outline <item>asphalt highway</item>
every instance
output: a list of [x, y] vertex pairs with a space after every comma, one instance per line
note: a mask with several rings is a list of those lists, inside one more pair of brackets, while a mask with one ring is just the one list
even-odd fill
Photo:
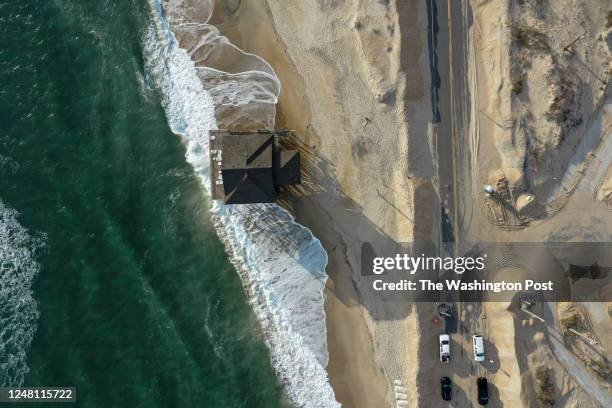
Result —
[[[468, 248], [464, 240], [464, 228], [470, 224], [465, 209], [471, 207], [461, 203], [471, 203], [471, 182], [461, 182], [469, 179], [469, 167], [468, 133], [470, 100], [468, 78], [468, 66], [469, 26], [471, 22], [470, 9], [467, 0], [431, 0], [429, 6], [431, 22], [430, 33], [435, 49], [431, 65], [432, 73], [433, 122], [435, 131], [435, 151], [440, 212], [438, 234], [438, 253], [445, 256], [458, 256]], [[432, 376], [436, 377], [447, 376], [451, 378], [455, 392], [451, 403], [441, 401], [434, 406], [445, 406], [466, 407], [477, 406], [476, 380], [480, 375], [491, 379], [487, 373], [486, 364], [474, 362], [471, 340], [472, 334], [482, 334], [487, 339], [487, 326], [482, 303], [460, 303], [455, 299], [457, 323], [446, 327], [451, 337], [451, 362], [446, 364], [439, 363]], [[491, 406], [498, 406], [495, 393], [491, 393]]]

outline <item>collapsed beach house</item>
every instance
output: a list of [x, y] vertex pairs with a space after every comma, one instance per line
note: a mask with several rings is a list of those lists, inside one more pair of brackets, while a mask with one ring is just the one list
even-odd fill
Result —
[[209, 134], [211, 173], [211, 188], [213, 200], [222, 200], [227, 204], [271, 203], [276, 201], [280, 187], [300, 183], [300, 153], [296, 150], [281, 149], [280, 138], [293, 136], [291, 132], [263, 131], [246, 131], [211, 130]]

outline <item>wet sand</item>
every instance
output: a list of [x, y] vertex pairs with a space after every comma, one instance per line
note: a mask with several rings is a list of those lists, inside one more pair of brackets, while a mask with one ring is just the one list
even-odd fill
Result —
[[[413, 169], [428, 168], [430, 157], [418, 153], [427, 149], [427, 123], [431, 116], [428, 96], [427, 42], [420, 34], [426, 32], [426, 15], [423, 2], [405, 3], [399, 11], [393, 4], [360, 5], [358, 1], [324, 4], [317, 2], [284, 2], [280, 4], [251, 0], [233, 4], [226, 2], [218, 5], [212, 22], [237, 45], [266, 59], [273, 67], [282, 84], [275, 127], [294, 129], [299, 136], [303, 157], [303, 185], [283, 202], [322, 242], [329, 255], [328, 273], [330, 277], [326, 291], [327, 336], [330, 359], [328, 373], [338, 401], [345, 407], [385, 407], [394, 405], [393, 380], [402, 380], [411, 392], [410, 399], [415, 402], [418, 347], [417, 319], [415, 312], [405, 305], [386, 304], [378, 299], [367, 299], [360, 292], [359, 256], [362, 242], [374, 242], [379, 249], [390, 249], [398, 242], [410, 242], [413, 237], [415, 212], [413, 202], [422, 189], [412, 183]], [[431, 206], [423, 206], [423, 218], [430, 223]], [[411, 153], [408, 145], [416, 146]]]

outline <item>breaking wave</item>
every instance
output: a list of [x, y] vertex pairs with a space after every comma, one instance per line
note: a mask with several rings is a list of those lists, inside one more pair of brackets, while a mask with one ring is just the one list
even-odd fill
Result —
[[37, 325], [39, 314], [36, 301], [33, 297], [31, 286], [39, 270], [39, 266], [35, 259], [35, 252], [42, 244], [42, 239], [32, 239], [27, 232], [17, 221], [17, 212], [6, 206], [0, 199], [0, 386], [11, 387], [21, 386], [25, 376], [29, 370], [27, 366], [27, 353], [30, 347]]
[[[339, 407], [328, 380], [325, 368], [328, 362], [323, 292], [327, 278], [325, 271], [327, 255], [320, 243], [308, 229], [295, 222], [288, 212], [274, 204], [228, 206], [214, 202], [212, 210], [214, 223], [240, 276], [253, 308], [263, 329], [276, 372], [284, 383], [291, 402], [303, 407]], [[212, 4], [200, 0], [196, 8], [191, 1], [164, 1], [163, 7], [159, 0], [151, 0], [152, 20], [143, 40], [148, 75], [162, 95], [162, 102], [171, 130], [182, 138], [187, 147], [186, 159], [194, 168], [206, 189], [210, 190], [208, 131], [215, 128], [248, 129], [273, 128], [275, 108], [281, 85], [269, 64], [257, 56], [243, 52], [232, 44], [214, 27], [206, 23], [212, 13]]]

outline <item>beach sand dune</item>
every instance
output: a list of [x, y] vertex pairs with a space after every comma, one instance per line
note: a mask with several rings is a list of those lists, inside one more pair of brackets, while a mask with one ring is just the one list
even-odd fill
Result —
[[610, 2], [559, 0], [554, 2], [506, 0], [470, 0], [475, 20], [471, 28], [472, 52], [475, 65], [472, 74], [472, 94], [476, 96], [472, 107], [474, 111], [473, 132], [480, 146], [472, 155], [478, 159], [474, 167], [480, 174], [473, 174], [479, 185], [495, 182], [499, 174], [506, 176], [515, 196], [529, 195], [540, 210], [531, 214], [525, 213], [526, 220], [543, 219], [555, 213], [566, 202], [568, 194], [575, 186], [575, 177], [580, 177], [580, 169], [587, 165], [589, 155], [610, 132], [608, 128], [599, 125], [605, 105], [610, 99], [609, 78], [612, 61], [609, 43], [606, 39], [610, 37]]

